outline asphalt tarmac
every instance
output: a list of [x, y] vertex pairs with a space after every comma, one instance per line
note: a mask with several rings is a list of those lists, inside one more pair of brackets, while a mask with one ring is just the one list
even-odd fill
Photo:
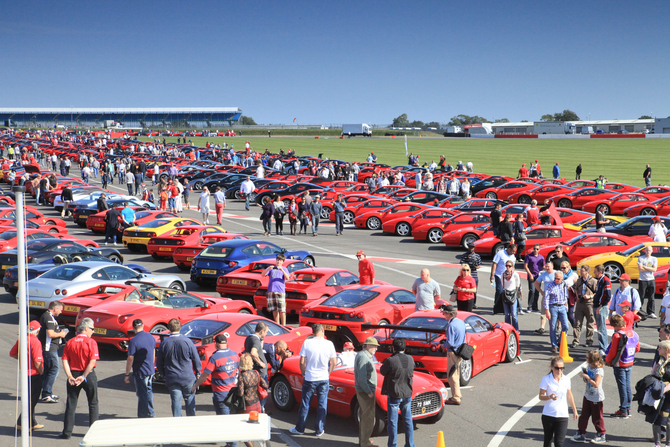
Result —
[[[519, 317], [521, 333], [520, 358], [515, 362], [496, 365], [474, 377], [463, 391], [462, 406], [446, 406], [444, 417], [436, 424], [419, 423], [415, 432], [415, 446], [436, 446], [438, 431], [444, 431], [447, 445], [524, 447], [538, 444], [543, 438], [541, 419], [542, 408], [537, 399], [541, 378], [549, 372], [550, 346], [548, 335], [535, 335], [540, 319], [539, 314], [526, 314]], [[244, 233], [253, 238], [266, 239], [286, 248], [309, 250], [314, 256], [317, 266], [345, 268], [357, 273], [356, 250], [363, 249], [371, 257], [384, 259], [374, 261], [377, 278], [409, 289], [422, 268], [429, 267], [433, 278], [441, 284], [443, 298], [447, 297], [458, 272], [456, 267], [436, 266], [440, 264], [457, 264], [462, 250], [449, 250], [440, 245], [414, 242], [411, 237], [405, 238], [348, 227], [342, 237], [336, 237], [333, 223], [322, 222], [318, 238], [310, 235], [263, 237], [259, 207], [246, 212], [242, 202], [228, 201], [223, 225], [228, 231]], [[7, 355], [18, 337], [18, 311], [15, 299], [8, 293], [0, 293], [0, 352], [6, 353], [0, 369], [3, 379], [0, 388], [0, 400], [5, 402], [0, 410], [0, 445], [13, 445], [18, 391], [17, 362]], [[307, 447], [325, 445], [336, 447], [358, 445], [357, 431], [351, 419], [328, 416], [323, 437], [314, 437], [314, 409], [310, 413], [305, 436], [292, 436], [287, 431], [297, 422], [297, 408], [288, 414], [270, 406], [273, 427], [271, 446]], [[112, 349], [101, 349], [101, 358], [96, 369], [99, 382], [100, 419], [136, 417], [136, 398], [133, 387], [123, 382], [126, 354]], [[87, 431], [88, 412], [84, 393], [80, 397], [73, 436], [69, 441], [55, 438], [62, 431], [66, 395], [64, 374], [62, 368], [53, 391], [62, 398], [57, 404], [37, 404], [36, 415], [38, 423], [46, 425], [44, 429], [34, 432], [33, 447], [76, 446]], [[609, 445], [643, 446], [651, 444], [651, 427], [633, 404], [631, 418], [623, 421], [609, 416], [618, 409], [618, 394], [612, 370], [606, 367], [604, 380], [605, 402], [605, 423]], [[637, 355], [632, 377], [632, 386], [650, 371], [654, 350], [658, 341], [657, 320], [647, 320], [638, 327], [642, 349]], [[217, 295], [214, 290], [201, 288], [190, 282], [188, 273], [181, 272], [172, 262], [153, 260], [150, 255], [133, 253], [119, 246], [127, 262], [141, 263], [153, 272], [177, 274], [187, 281], [188, 290]], [[488, 282], [490, 259], [484, 258], [477, 312], [494, 323], [504, 321], [504, 315], [492, 315], [493, 290]], [[169, 395], [163, 386], [155, 385], [154, 404], [158, 417], [171, 416]], [[210, 393], [207, 388], [196, 395], [197, 414], [214, 414]], [[584, 346], [569, 351], [575, 362], [567, 364], [565, 374], [577, 373], [588, 349]], [[102, 244], [103, 239], [69, 221], [69, 234], [86, 236]], [[572, 387], [578, 409], [581, 405], [585, 387], [580, 378], [572, 378]], [[386, 445], [388, 439], [386, 435], [373, 438], [376, 445]], [[112, 184], [109, 188], [120, 193], [127, 192], [125, 185]], [[182, 216], [201, 219], [199, 212], [185, 210]], [[578, 422], [570, 420], [568, 438], [576, 432]], [[54, 210], [39, 206], [46, 215], [59, 216]], [[593, 425], [589, 424], [587, 438], [594, 437]], [[197, 194], [193, 191], [190, 201], [197, 203]], [[527, 282], [521, 281], [525, 296]], [[27, 205], [34, 205], [34, 199], [28, 198]], [[402, 433], [398, 443], [405, 443]]]

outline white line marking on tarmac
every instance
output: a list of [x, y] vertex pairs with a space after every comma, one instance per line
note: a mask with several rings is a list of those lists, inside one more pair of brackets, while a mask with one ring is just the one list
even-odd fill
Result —
[[287, 446], [292, 447], [302, 447], [298, 443], [293, 440], [290, 436], [285, 433], [280, 429], [273, 423], [271, 423], [272, 431], [272, 433], [277, 434], [278, 436]]
[[[497, 447], [501, 444], [508, 433], [521, 418], [532, 408], [540, 402], [539, 396], [536, 396], [527, 403], [506, 421], [493, 438], [488, 444], [487, 447]], [[572, 378], [578, 374], [583, 366], [588, 364], [585, 362], [581, 364], [567, 375], [568, 378]]]

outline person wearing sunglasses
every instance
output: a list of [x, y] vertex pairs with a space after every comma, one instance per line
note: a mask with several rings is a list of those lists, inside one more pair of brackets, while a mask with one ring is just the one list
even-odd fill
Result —
[[527, 312], [539, 312], [538, 304], [540, 293], [535, 289], [534, 284], [538, 279], [541, 272], [543, 271], [545, 263], [544, 257], [539, 254], [540, 248], [540, 244], [535, 244], [532, 252], [525, 256], [524, 263], [524, 267], [527, 274], [528, 284], [528, 303]]
[[569, 420], [568, 403], [572, 409], [573, 415], [573, 419], [577, 420], [579, 416], [571, 390], [571, 383], [570, 378], [564, 375], [564, 360], [561, 356], [556, 356], [551, 359], [551, 371], [543, 377], [540, 387], [539, 400], [544, 401], [544, 405], [542, 413], [542, 422], [544, 433], [544, 439], [543, 443], [544, 447], [552, 447], [552, 440], [555, 447], [563, 447]]
[[459, 311], [472, 312], [474, 299], [474, 295], [477, 290], [476, 280], [471, 275], [471, 269], [469, 265], [462, 264], [459, 276], [456, 278], [453, 289], [456, 293], [457, 297], [457, 307]]

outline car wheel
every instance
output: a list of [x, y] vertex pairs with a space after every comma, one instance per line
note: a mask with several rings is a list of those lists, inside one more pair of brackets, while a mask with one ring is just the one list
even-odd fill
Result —
[[366, 225], [368, 229], [373, 230], [377, 230], [381, 228], [381, 219], [378, 218], [373, 216], [368, 219]]
[[472, 244], [480, 238], [476, 235], [471, 233], [470, 234], [466, 234], [463, 238], [461, 242], [462, 248], [467, 249], [469, 244]]
[[380, 325], [384, 326], [390, 324], [390, 322], [389, 321], [385, 319], [381, 319], [380, 321], [379, 319], [378, 325]]
[[320, 218], [326, 220], [324, 219], [328, 219], [332, 210], [331, 208], [327, 207], [323, 207], [320, 213]]
[[83, 228], [86, 228], [86, 223], [78, 222], [77, 221], [77, 225]]
[[645, 208], [641, 210], [640, 215], [648, 215], [653, 216], [657, 214], [656, 210], [655, 210], [652, 208]]
[[161, 323], [155, 325], [151, 328], [150, 332], [161, 332], [169, 330], [167, 329], [169, 328], [165, 325]]
[[283, 200], [284, 206], [287, 211], [290, 208], [291, 202], [290, 200]]
[[158, 253], [152, 253], [151, 255], [153, 259], [158, 260], [161, 258], [156, 254]]
[[505, 249], [504, 245], [502, 243], [498, 243], [496, 244], [495, 244], [492, 251], [492, 255], [494, 256], [499, 252]]
[[313, 258], [310, 256], [309, 256], [304, 259], [304, 261], [305, 263], [313, 267], [315, 266], [315, 262]]
[[49, 225], [55, 225], [55, 222], [53, 220], [49, 220], [44, 224]]
[[50, 233], [58, 233], [58, 230], [56, 228], [52, 228], [47, 231]]
[[202, 190], [203, 184], [202, 182], [198, 181], [196, 182], [195, 182], [193, 186], [193, 190]]
[[242, 200], [242, 195], [241, 191], [238, 190], [234, 192], [234, 195], [235, 199], [240, 200]]
[[293, 391], [287, 379], [281, 374], [272, 384], [272, 399], [275, 406], [282, 411], [290, 411], [296, 406], [296, 400]]
[[620, 276], [624, 273], [623, 267], [619, 264], [615, 262], [609, 262], [604, 265], [605, 269], [605, 273], [610, 279], [613, 282], [619, 281]]
[[396, 234], [400, 236], [406, 236], [410, 235], [411, 231], [411, 227], [408, 223], [404, 222], [402, 222], [396, 225]]
[[345, 211], [344, 214], [344, 219], [343, 219], [345, 224], [349, 224], [353, 223], [355, 215], [350, 211]]
[[243, 308], [238, 311], [239, 314], [251, 314], [251, 311], [247, 310], [249, 309]]
[[[375, 406], [375, 415], [372, 432], [371, 436], [378, 436], [384, 434], [386, 429], [387, 418], [387, 414], [376, 405]], [[355, 417], [356, 426], [359, 427], [360, 425], [360, 407], [357, 401], [354, 405], [353, 413]]]
[[523, 204], [529, 204], [531, 203], [531, 199], [530, 196], [526, 195], [521, 195], [518, 200], [518, 203]]
[[560, 199], [558, 202], [558, 207], [567, 208], [572, 208], [572, 202], [568, 199]]
[[185, 290], [184, 286], [179, 282], [177, 281], [175, 281], [169, 285], [169, 288], [172, 289], [183, 291]]
[[510, 332], [510, 336], [509, 336], [507, 344], [505, 362], [511, 362], [517, 357], [518, 349], [518, 342], [516, 334], [514, 332]]
[[427, 240], [432, 243], [436, 244], [442, 242], [443, 235], [443, 231], [441, 229], [437, 228], [432, 228], [428, 233]]
[[549, 253], [546, 258], [546, 262], [552, 262], [556, 257], [556, 253], [557, 252], [553, 251]]
[[123, 262], [121, 257], [117, 254], [112, 254], [108, 256], [108, 259], [118, 264], [122, 264]]
[[610, 207], [606, 204], [599, 204], [596, 208], [596, 212], [600, 212], [604, 215], [608, 215], [610, 212]]
[[472, 374], [473, 368], [472, 359], [468, 360], [463, 359], [460, 363], [460, 386], [467, 386], [472, 378]]
[[490, 199], [497, 199], [497, 194], [495, 192], [489, 191], [491, 192], [486, 193], [485, 198]]
[[445, 406], [443, 406], [439, 412], [435, 415], [422, 420], [429, 424], [434, 424], [440, 421], [443, 416], [445, 412]]

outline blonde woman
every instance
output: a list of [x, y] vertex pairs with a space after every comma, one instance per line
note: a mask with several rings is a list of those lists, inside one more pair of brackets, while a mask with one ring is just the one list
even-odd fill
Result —
[[[268, 385], [261, 376], [259, 372], [253, 369], [253, 359], [249, 353], [245, 353], [240, 357], [239, 366], [238, 386], [240, 394], [244, 397], [246, 409], [244, 414], [248, 414], [252, 411], [262, 412], [261, 403], [261, 399], [258, 392], [259, 385], [267, 391]], [[246, 446], [253, 447], [253, 442], [244, 442]], [[261, 445], [265, 446], [265, 442]]]

